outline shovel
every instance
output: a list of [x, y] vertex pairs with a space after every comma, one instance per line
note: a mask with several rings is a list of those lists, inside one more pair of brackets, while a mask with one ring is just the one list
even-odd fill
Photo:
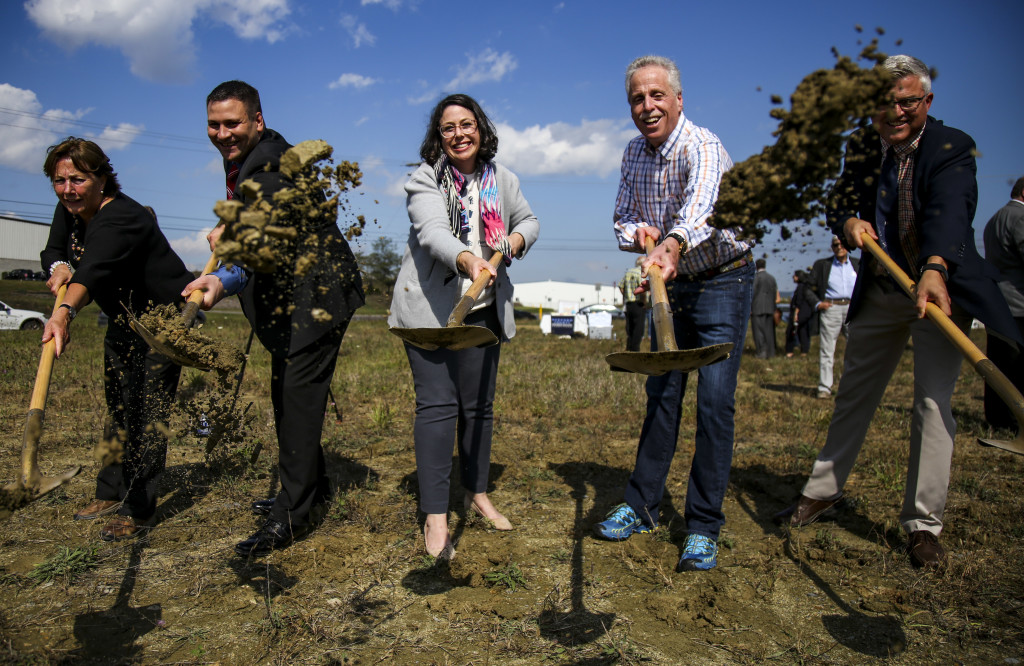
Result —
[[[133, 314], [129, 311], [129, 326], [154, 350], [178, 365], [197, 368], [206, 371], [213, 367], [207, 358], [202, 358], [170, 343], [166, 336], [155, 333], [142, 324]], [[182, 318], [186, 329], [191, 328], [198, 315], [204, 292], [200, 290], [195, 290], [190, 294], [182, 313]], [[218, 260], [212, 254], [201, 274], [205, 275], [213, 271], [217, 266]]]
[[[689, 372], [704, 366], [727, 359], [734, 345], [730, 342], [692, 349], [680, 350], [676, 343], [671, 310], [668, 303], [667, 291], [661, 272], [660, 266], [653, 264], [648, 267], [648, 272], [654, 304], [653, 309], [654, 327], [659, 351], [641, 352], [619, 352], [608, 354], [605, 359], [613, 371], [624, 371], [656, 376], [675, 370]], [[654, 240], [647, 236], [646, 250], [649, 255], [654, 249]]]
[[[484, 345], [490, 346], [497, 343], [498, 339], [489, 329], [479, 326], [471, 326], [463, 324], [465, 318], [475, 304], [477, 299], [491, 277], [489, 271], [481, 271], [466, 293], [455, 306], [444, 328], [403, 328], [393, 327], [388, 330], [411, 345], [430, 351], [440, 348], [454, 350], [459, 350]], [[495, 252], [489, 262], [496, 269], [504, 256], [500, 252]]]
[[[1018, 454], [1024, 455], [1024, 397], [1020, 392], [1009, 380], [955, 324], [936, 304], [929, 302], [926, 306], [926, 316], [937, 325], [941, 331], [963, 354], [987, 383], [992, 387], [1008, 406], [1018, 422], [1019, 429], [1016, 438], [1011, 441], [978, 438], [978, 442], [985, 446], [999, 448]], [[916, 299], [916, 285], [903, 271], [865, 231], [861, 236], [865, 248], [879, 261], [898, 284], [912, 299]]]
[[[23, 443], [21, 476], [19, 480], [0, 489], [0, 519], [6, 519], [16, 510], [45, 495], [67, 482], [79, 473], [81, 466], [72, 466], [56, 477], [42, 476], [38, 464], [38, 446], [43, 426], [45, 406], [55, 355], [56, 339], [51, 339], [43, 347], [27, 417]], [[62, 285], [59, 289], [51, 317], [55, 315], [63, 300], [67, 289], [67, 285]]]

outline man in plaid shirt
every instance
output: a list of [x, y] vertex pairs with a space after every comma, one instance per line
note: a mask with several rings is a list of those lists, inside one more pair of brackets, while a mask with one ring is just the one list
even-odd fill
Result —
[[[623, 157], [621, 178], [614, 214], [614, 229], [621, 250], [643, 253], [646, 238], [651, 237], [658, 246], [643, 262], [644, 275], [651, 264], [659, 265], [666, 281], [678, 347], [692, 348], [730, 342], [735, 346], [730, 359], [699, 369], [695, 447], [690, 473], [684, 515], [689, 534], [676, 570], [708, 570], [717, 564], [717, 539], [724, 520], [722, 506], [731, 467], [734, 424], [734, 395], [751, 302], [754, 265], [750, 246], [728, 229], [715, 229], [707, 223], [717, 199], [722, 174], [733, 165], [718, 137], [684, 117], [679, 69], [669, 58], [648, 55], [632, 62], [626, 72], [626, 90], [633, 120], [641, 135], [629, 142]], [[623, 499], [594, 530], [599, 537], [622, 541], [635, 532], [646, 533], [657, 528], [664, 487], [676, 446], [687, 374], [677, 371], [647, 378], [647, 412], [639, 442], [636, 462]], [[656, 336], [652, 335], [652, 349], [657, 350]]]

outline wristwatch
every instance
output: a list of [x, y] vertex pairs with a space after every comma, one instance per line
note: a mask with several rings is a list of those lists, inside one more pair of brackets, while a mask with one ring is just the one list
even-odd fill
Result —
[[66, 308], [68, 311], [69, 322], [74, 320], [77, 315], [77, 309], [67, 303], [63, 303], [58, 307], [62, 308]]
[[665, 239], [671, 238], [677, 241], [679, 248], [681, 254], [686, 246], [686, 242], [682, 235], [676, 232], [673, 232], [666, 234]]
[[919, 273], [923, 275], [926, 270], [932, 270], [939, 272], [945, 282], [948, 282], [949, 276], [946, 267], [938, 263], [925, 263], [919, 268]]

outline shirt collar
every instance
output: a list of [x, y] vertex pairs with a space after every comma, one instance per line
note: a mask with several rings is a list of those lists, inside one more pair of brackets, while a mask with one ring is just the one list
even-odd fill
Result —
[[683, 134], [689, 130], [686, 129], [687, 121], [683, 112], [680, 112], [679, 120], [676, 126], [665, 141], [659, 147], [655, 148], [648, 142], [644, 141], [644, 147], [645, 151], [648, 155], [652, 155], [656, 152], [660, 154], [665, 160], [671, 160], [674, 152], [675, 147], [679, 142]]
[[904, 161], [917, 150], [927, 124], [927, 119], [925, 124], [913, 138], [900, 144], [890, 144], [884, 139], [880, 138], [883, 156], [891, 146], [900, 161]]

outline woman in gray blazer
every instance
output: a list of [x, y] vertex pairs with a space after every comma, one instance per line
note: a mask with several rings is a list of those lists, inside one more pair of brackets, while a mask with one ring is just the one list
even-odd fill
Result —
[[[512, 258], [522, 258], [538, 236], [539, 224], [521, 193], [515, 174], [493, 161], [499, 142], [494, 128], [476, 101], [467, 95], [457, 94], [443, 98], [432, 111], [420, 152], [423, 162], [405, 185], [411, 229], [391, 303], [390, 326], [406, 328], [443, 327], [457, 302], [480, 273], [487, 270], [492, 278], [464, 323], [489, 328], [503, 343], [515, 335], [511, 285], [506, 270]], [[405, 343], [417, 395], [414, 434], [421, 510], [425, 513], [424, 538], [428, 555], [450, 559], [454, 554], [447, 522], [453, 440], [457, 443], [466, 510], [478, 513], [500, 530], [512, 530], [512, 524], [493, 505], [487, 495], [495, 385], [501, 346], [427, 351]], [[496, 270], [488, 262], [497, 248], [505, 257]]]

